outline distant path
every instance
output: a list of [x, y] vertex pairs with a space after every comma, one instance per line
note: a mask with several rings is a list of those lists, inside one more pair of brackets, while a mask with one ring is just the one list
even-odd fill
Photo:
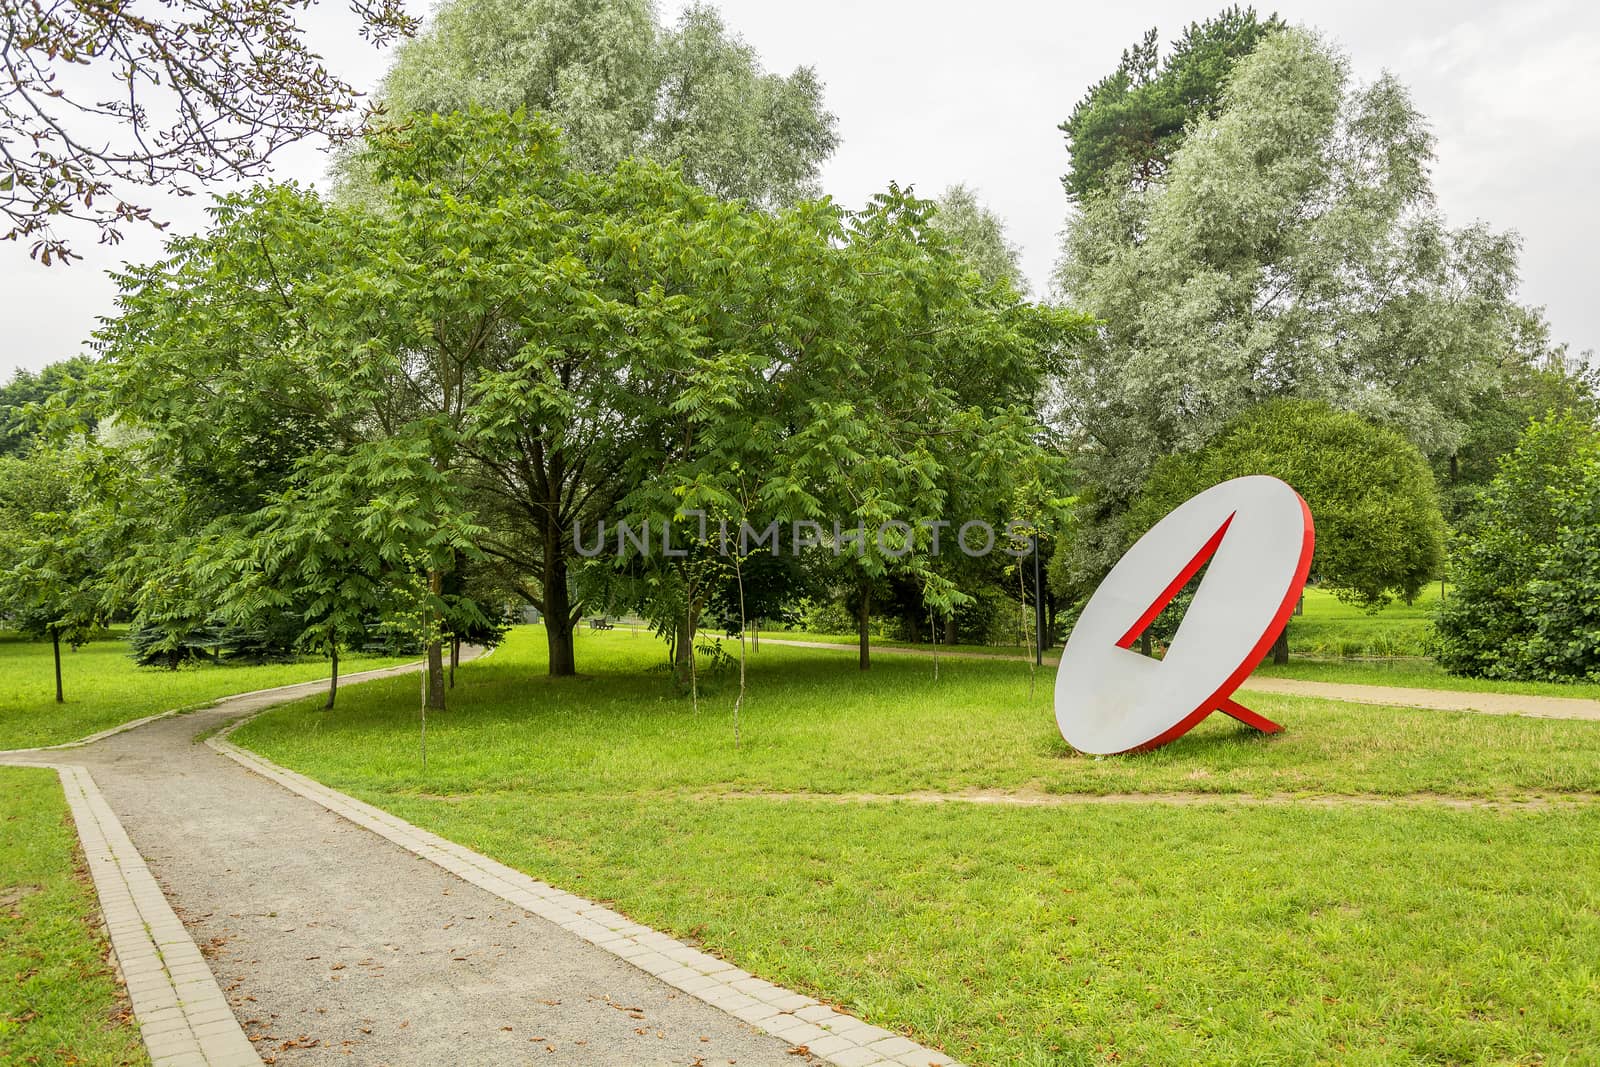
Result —
[[[1243, 691], [1337, 700], [1352, 703], [1538, 717], [1600, 721], [1600, 701], [1591, 699], [1322, 682], [1282, 678], [1251, 677], [1243, 686]], [[857, 651], [856, 644], [801, 641], [763, 637], [763, 643], [828, 650]], [[1026, 662], [1026, 656], [955, 651], [939, 651], [940, 658]], [[873, 645], [872, 653], [929, 656], [934, 654], [926, 649]], [[1047, 657], [1044, 665], [1055, 667], [1059, 659]]]

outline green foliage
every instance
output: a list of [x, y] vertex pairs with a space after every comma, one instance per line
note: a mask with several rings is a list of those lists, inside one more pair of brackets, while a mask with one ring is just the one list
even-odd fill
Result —
[[1275, 16], [1259, 20], [1253, 8], [1232, 6], [1210, 19], [1190, 24], [1165, 57], [1158, 59], [1157, 29], [1151, 28], [1138, 43], [1124, 52], [1116, 70], [1090, 89], [1059, 128], [1066, 134], [1071, 164], [1062, 180], [1070, 198], [1078, 202], [1111, 188], [1142, 187], [1164, 175], [1188, 128], [1201, 119], [1216, 116], [1227, 79], [1237, 61], [1250, 53], [1263, 38], [1285, 25]]
[[[402, 45], [377, 94], [391, 114], [464, 111], [475, 105], [496, 110], [542, 112], [561, 128], [578, 167], [607, 174], [632, 155], [680, 167], [690, 181], [715, 195], [769, 207], [790, 203], [814, 192], [820, 165], [836, 147], [835, 119], [823, 106], [821, 85], [811, 68], [800, 67], [786, 77], [764, 71], [753, 48], [727, 29], [715, 7], [691, 4], [671, 29], [657, 25], [655, 6], [647, 0], [452, 0], [439, 6], [425, 32]], [[348, 156], [341, 170], [358, 191], [364, 188], [367, 161]]]
[[127, 637], [129, 654], [139, 666], [157, 666], [175, 670], [185, 665], [198, 662], [264, 664], [297, 662], [301, 648], [312, 644], [301, 638], [296, 620], [292, 615], [278, 614], [249, 619], [245, 625], [229, 625], [220, 615], [180, 629], [147, 622], [130, 627]]
[[[818, 207], [799, 217], [823, 222], [765, 253], [771, 277], [758, 293], [766, 322], [754, 338], [737, 318], [738, 343], [710, 345], [686, 371], [683, 386], [671, 406], [679, 446], [660, 477], [643, 482], [628, 500], [637, 515], [673, 520], [697, 512], [755, 529], [810, 520], [824, 527], [835, 585], [857, 600], [881, 598], [891, 576], [910, 577], [927, 605], [945, 614], [970, 597], [935, 560], [931, 520], [990, 518], [1000, 527], [1019, 493], [1054, 507], [1054, 495], [1033, 490], [1059, 481], [1059, 465], [1042, 444], [1033, 402], [1061, 351], [1087, 328], [1081, 315], [1024, 302], [1006, 281], [985, 282], [937, 222], [937, 206], [893, 187], [848, 219]], [[843, 531], [866, 530], [865, 544], [843, 546]], [[715, 329], [727, 314], [711, 307], [704, 318]], [[955, 532], [943, 531], [946, 554]]]
[[[570, 581], [574, 529], [624, 517], [683, 523], [694, 509], [723, 521], [882, 520], [997, 511], [1020, 484], [1053, 484], [1032, 401], [1084, 320], [1070, 313], [1024, 303], [1006, 283], [985, 283], [931, 219], [934, 207], [894, 188], [854, 216], [825, 201], [768, 212], [716, 199], [664, 165], [630, 158], [605, 175], [586, 172], [544, 120], [479, 109], [421, 117], [369, 141], [370, 198], [331, 203], [295, 187], [261, 188], [220, 201], [211, 233], [173, 241], [167, 261], [125, 274], [121, 316], [105, 330], [104, 405], [140, 435], [125, 454], [135, 485], [121, 495], [131, 543], [151, 546], [118, 582], [120, 600], [174, 635], [217, 618], [231, 627], [288, 618], [304, 647], [354, 640], [376, 616], [413, 616], [412, 581], [428, 573], [427, 611], [454, 633], [484, 621], [483, 605], [516, 590], [544, 613], [557, 673], [571, 673], [571, 630], [590, 594], [613, 596], [612, 581]], [[656, 563], [632, 571], [648, 597], [682, 597], [686, 583]], [[708, 603], [727, 610], [726, 575], [706, 574], [684, 609], [695, 619]], [[857, 570], [880, 578], [896, 555], [870, 544]], [[933, 575], [930, 596], [953, 598], [951, 583]], [[476, 577], [459, 588], [438, 580], [466, 569]]]
[[1363, 607], [1379, 608], [1396, 596], [1408, 602], [1415, 599], [1426, 582], [1438, 576], [1444, 553], [1444, 527], [1432, 474], [1420, 453], [1399, 434], [1373, 425], [1360, 417], [1317, 402], [1281, 400], [1257, 406], [1235, 419], [1198, 453], [1167, 457], [1157, 463], [1143, 493], [1128, 515], [1130, 541], [1179, 504], [1206, 488], [1232, 478], [1260, 474], [1276, 476], [1294, 487], [1310, 506], [1316, 528], [1316, 547], [1311, 574], [1323, 587]]
[[[1434, 465], [1444, 499], [1447, 517], [1454, 521], [1465, 518], [1496, 473], [1500, 458], [1514, 450], [1530, 422], [1552, 414], [1567, 414], [1592, 425], [1600, 422], [1600, 368], [1592, 367], [1583, 359], [1569, 357], [1564, 347], [1556, 347], [1540, 358], [1527, 362], [1511, 362], [1493, 388], [1474, 398], [1461, 444], [1452, 454], [1435, 458]], [[1521, 326], [1531, 335], [1520, 348], [1531, 352], [1547, 348], [1545, 325], [1531, 314]]]
[[1569, 415], [1554, 415], [1530, 426], [1513, 452], [1504, 457], [1477, 510], [1466, 520], [1454, 543], [1451, 571], [1459, 591], [1442, 605], [1437, 622], [1439, 663], [1463, 675], [1532, 680], [1600, 680], [1600, 436], [1591, 424]]
[[835, 598], [801, 600], [795, 607], [794, 629], [813, 634], [841, 635], [849, 633], [854, 628], [854, 619], [839, 600]]
[[104, 524], [98, 521], [80, 477], [93, 463], [92, 452], [85, 447], [51, 449], [39, 445], [24, 456], [0, 456], [0, 616], [8, 617], [10, 626], [32, 636], [56, 638], [77, 647], [89, 638], [108, 617], [103, 574], [110, 555]]
[[[1299, 613], [1293, 616], [1288, 627], [1288, 642], [1291, 653], [1325, 660], [1358, 658], [1387, 660], [1399, 671], [1414, 667], [1429, 674], [1425, 679], [1395, 680], [1387, 684], [1431, 687], [1443, 675], [1430, 660], [1433, 644], [1432, 622], [1440, 595], [1439, 584], [1430, 584], [1410, 603], [1395, 601], [1376, 611], [1316, 585], [1305, 588]], [[1360, 682], [1364, 679], [1336, 672], [1357, 670], [1354, 664], [1342, 662], [1326, 680]], [[1263, 665], [1259, 670], [1276, 674], [1289, 669], [1289, 665]]]
[[978, 199], [976, 191], [963, 184], [956, 184], [945, 190], [936, 201], [937, 209], [930, 223], [945, 234], [949, 241], [986, 283], [1007, 284], [1019, 292], [1027, 292], [1027, 285], [1020, 266], [1020, 251], [1007, 237], [1003, 220]]
[[0, 387], [0, 456], [21, 455], [30, 448], [35, 435], [34, 421], [26, 411], [31, 405], [42, 404], [58, 394], [71, 394], [83, 378], [90, 364], [84, 357], [49, 364], [36, 373], [20, 369], [15, 372], [10, 382]]

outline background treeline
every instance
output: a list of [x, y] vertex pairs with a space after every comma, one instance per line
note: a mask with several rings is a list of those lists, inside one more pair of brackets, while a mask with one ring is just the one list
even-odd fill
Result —
[[[1453, 670], [1509, 677], [1577, 678], [1600, 672], [1600, 633], [1587, 606], [1600, 546], [1593, 376], [1516, 297], [1518, 240], [1481, 224], [1452, 229], [1434, 207], [1429, 127], [1394, 78], [1355, 84], [1342, 53], [1314, 33], [1237, 7], [1187, 27], [1165, 51], [1152, 29], [1066, 118], [1068, 220], [1052, 293], [1030, 297], [1001, 222], [963, 185], [931, 201], [892, 186], [857, 212], [816, 197], [818, 170], [837, 140], [814, 73], [774, 74], [704, 6], [663, 27], [648, 2], [453, 0], [399, 54], [380, 91], [387, 122], [338, 156], [329, 193], [272, 184], [218, 200], [206, 232], [172, 239], [164, 260], [126, 270], [118, 310], [96, 336], [93, 356], [17, 377], [0, 397], [0, 609], [15, 627], [71, 644], [114, 617], [133, 620], [138, 654], [149, 662], [379, 646], [429, 653], [428, 705], [443, 705], [446, 652], [461, 640], [490, 641], [523, 604], [541, 612], [554, 675], [579, 670], [573, 631], [584, 615], [637, 612], [665, 637], [675, 671], [692, 677], [702, 631], [739, 633], [753, 619], [859, 634], [863, 668], [873, 632], [916, 641], [1054, 641], [1118, 555], [1168, 508], [1207, 485], [1246, 473], [1275, 473], [1303, 492], [1319, 522], [1314, 582], [1371, 609], [1449, 574], [1457, 587], [1439, 624], [1438, 655]], [[718, 551], [698, 516], [736, 528], [808, 520], [891, 531], [857, 551], [826, 543], [798, 556]], [[686, 554], [579, 555], [571, 534], [604, 521], [667, 524]], [[1013, 554], [974, 559], [949, 549], [955, 526], [1019, 520]], [[1034, 605], [1032, 544], [1049, 579]], [[923, 519], [951, 522], [938, 553]]]

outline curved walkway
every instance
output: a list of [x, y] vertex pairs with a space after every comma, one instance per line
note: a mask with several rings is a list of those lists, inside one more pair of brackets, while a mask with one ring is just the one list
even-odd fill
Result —
[[[141, 906], [128, 912], [96, 878], [111, 935], [153, 1058], [164, 1064], [324, 1064], [692, 1064], [787, 1065], [823, 1060], [848, 1067], [876, 1064], [949, 1064], [949, 1058], [754, 977], [597, 906], [540, 883], [220, 741], [198, 745], [195, 735], [234, 724], [268, 706], [323, 691], [319, 682], [227, 699], [197, 712], [157, 718], [71, 749], [0, 753], [0, 762], [53, 766], [97, 795], [108, 837], [125, 831], [132, 847], [115, 857], [83, 834], [91, 865], [154, 879], [132, 889]], [[181, 932], [159, 922], [167, 901], [201, 954], [186, 957]], [[157, 1002], [145, 997], [140, 960], [167, 985]], [[195, 1001], [208, 988], [221, 990], [232, 1015]], [[152, 1002], [180, 1011], [147, 1019]], [[391, 669], [348, 678], [347, 684], [395, 672]], [[239, 1051], [240, 1027], [256, 1052]]]
[[[1329, 699], [1353, 703], [1511, 715], [1600, 721], [1600, 701], [1580, 698], [1463, 691], [1326, 682], [1253, 676], [1245, 682], [1240, 691]], [[791, 640], [763, 637], [765, 643], [795, 647], [856, 652], [854, 644]], [[1030, 657], [956, 651], [940, 651], [939, 658], [1027, 662]], [[896, 646], [873, 646], [872, 654], [933, 656], [925, 649]], [[1045, 658], [1045, 667], [1057, 666], [1057, 659]]]

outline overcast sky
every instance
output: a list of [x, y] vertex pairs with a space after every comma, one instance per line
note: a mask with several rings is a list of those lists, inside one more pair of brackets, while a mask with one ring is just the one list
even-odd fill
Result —
[[[922, 0], [819, 0], [781, 5], [768, 0], [720, 0], [727, 22], [759, 50], [770, 70], [812, 64], [826, 84], [828, 105], [838, 116], [842, 145], [824, 171], [824, 190], [852, 206], [893, 180], [931, 196], [953, 182], [968, 182], [1004, 218], [1037, 293], [1045, 291], [1066, 206], [1059, 181], [1067, 161], [1058, 125], [1090, 84], [1112, 70], [1123, 50], [1152, 25], [1170, 42], [1185, 23], [1214, 14], [1223, 0], [1106, 5], [993, 0], [980, 4]], [[1257, 7], [1322, 30], [1349, 53], [1357, 76], [1365, 80], [1388, 68], [1410, 87], [1440, 140], [1434, 178], [1440, 205], [1455, 226], [1479, 220], [1522, 234], [1523, 300], [1545, 307], [1555, 336], [1577, 351], [1600, 347], [1600, 309], [1592, 278], [1600, 218], [1595, 182], [1600, 166], [1600, 7], [1583, 0], [1517, 3], [1433, 2], [1405, 5], [1374, 0], [1307, 1]], [[37, 266], [21, 243], [0, 243], [0, 378], [75, 354], [112, 303], [113, 287], [104, 272], [123, 261], [154, 258], [162, 238], [137, 227], [120, 247], [100, 248], [90, 234], [77, 245], [85, 260], [67, 268]], [[313, 43], [342, 75], [364, 89], [376, 83], [388, 60], [355, 37], [351, 19], [334, 0], [308, 16]], [[278, 160], [277, 176], [319, 182], [325, 160], [315, 148], [299, 145]], [[204, 219], [197, 199], [161, 204], [174, 229], [196, 229]], [[669, 18], [683, 5], [664, 3]]]

